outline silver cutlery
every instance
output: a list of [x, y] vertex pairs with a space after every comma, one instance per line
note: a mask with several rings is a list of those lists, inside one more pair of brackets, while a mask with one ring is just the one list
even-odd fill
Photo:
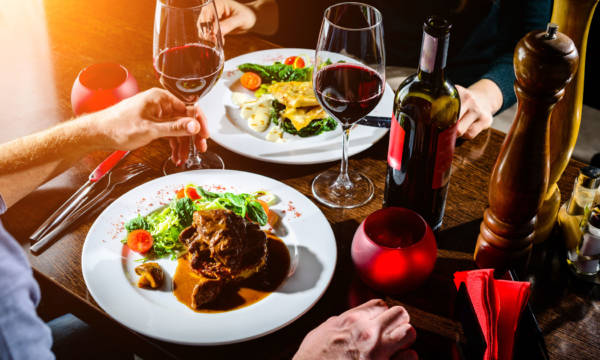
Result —
[[73, 212], [54, 228], [40, 238], [40, 240], [33, 244], [30, 248], [31, 251], [35, 253], [40, 251], [44, 246], [50, 242], [65, 229], [67, 228], [90, 210], [97, 204], [104, 200], [115, 188], [118, 185], [124, 183], [133, 178], [151, 169], [149, 166], [141, 163], [137, 163], [118, 168], [108, 173], [108, 182], [105, 188], [94, 197], [88, 201], [80, 208]]
[[115, 151], [110, 155], [91, 172], [85, 184], [83, 185], [68, 199], [52, 214], [46, 219], [30, 237], [33, 242], [37, 241], [53, 227], [65, 219], [70, 214], [78, 208], [83, 203], [90, 192], [101, 179], [115, 166], [125, 157], [129, 154], [129, 151]]

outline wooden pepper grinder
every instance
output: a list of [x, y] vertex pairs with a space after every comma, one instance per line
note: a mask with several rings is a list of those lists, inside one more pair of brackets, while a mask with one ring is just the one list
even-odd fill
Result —
[[475, 261], [480, 268], [493, 268], [503, 271], [512, 266], [519, 271], [526, 269], [532, 245], [535, 217], [544, 199], [548, 186], [550, 169], [549, 150], [549, 122], [553, 106], [564, 96], [564, 88], [571, 80], [576, 70], [578, 62], [578, 52], [570, 38], [559, 32], [556, 24], [549, 24], [546, 31], [540, 30], [532, 31], [519, 41], [514, 52], [514, 63], [516, 79], [515, 88], [518, 101], [518, 108], [511, 128], [505, 139], [493, 169], [489, 187], [489, 207], [485, 211], [474, 255]]

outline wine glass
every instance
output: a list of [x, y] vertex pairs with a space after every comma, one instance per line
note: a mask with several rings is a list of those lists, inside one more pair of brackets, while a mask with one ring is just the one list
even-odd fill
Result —
[[[223, 69], [224, 57], [222, 40], [215, 3], [211, 0], [158, 0], [156, 4], [153, 46], [154, 67], [160, 83], [166, 89], [181, 100], [189, 107], [193, 107], [196, 102], [212, 88], [219, 78]], [[190, 140], [190, 146], [188, 158], [180, 169], [168, 158], [163, 165], [163, 171], [165, 175], [182, 171], [200, 169], [224, 169], [223, 159], [212, 152], [198, 153], [193, 136]]]
[[312, 192], [316, 199], [330, 207], [343, 208], [353, 208], [363, 205], [373, 197], [374, 186], [368, 177], [358, 172], [348, 170], [348, 139], [352, 125], [373, 110], [382, 97], [385, 87], [385, 53], [383, 39], [382, 14], [375, 8], [367, 4], [347, 2], [334, 5], [325, 10], [315, 54], [315, 70], [313, 74], [313, 84], [316, 97], [326, 112], [340, 123], [343, 133], [342, 157], [340, 171], [330, 170], [321, 173], [312, 182]]

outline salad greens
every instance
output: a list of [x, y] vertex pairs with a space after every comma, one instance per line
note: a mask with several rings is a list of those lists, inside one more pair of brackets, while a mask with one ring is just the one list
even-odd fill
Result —
[[251, 63], [240, 64], [237, 68], [243, 72], [253, 72], [260, 76], [263, 83], [281, 82], [298, 81], [311, 81], [312, 75], [312, 67], [295, 68], [291, 65], [284, 64], [280, 62], [276, 62], [272, 65], [262, 65]]
[[270, 120], [275, 124], [280, 126], [282, 130], [293, 135], [297, 135], [301, 137], [308, 137], [320, 134], [324, 132], [334, 130], [337, 126], [337, 121], [330, 117], [319, 119], [314, 119], [306, 126], [299, 130], [296, 129], [290, 120], [286, 118], [280, 119], [279, 113], [286, 107], [276, 100], [273, 100], [272, 107], [270, 111]]
[[[146, 216], [138, 215], [126, 223], [125, 227], [128, 233], [140, 229], [149, 231], [153, 238], [152, 252], [154, 257], [159, 258], [169, 256], [174, 260], [185, 252], [185, 247], [179, 240], [179, 235], [183, 229], [191, 225], [194, 212], [200, 210], [211, 210], [224, 209], [229, 210], [262, 226], [267, 224], [268, 218], [267, 213], [259, 201], [259, 197], [266, 196], [273, 198], [270, 194], [265, 192], [233, 194], [229, 192], [221, 193], [209, 192], [201, 187], [190, 184], [185, 187], [184, 191], [180, 192], [183, 196], [172, 200], [169, 205]], [[191, 188], [195, 189], [198, 198], [192, 199], [187, 191]], [[126, 239], [121, 242], [127, 243]]]

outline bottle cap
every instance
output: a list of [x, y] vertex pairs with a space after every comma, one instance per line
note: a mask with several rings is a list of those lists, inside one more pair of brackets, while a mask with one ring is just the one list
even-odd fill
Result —
[[423, 28], [427, 33], [435, 37], [443, 37], [449, 34], [452, 26], [448, 20], [439, 16], [434, 15], [429, 17], [425, 20]]
[[578, 183], [579, 185], [589, 189], [596, 189], [600, 187], [600, 168], [592, 166], [587, 166], [579, 170], [580, 172], [578, 178]]

